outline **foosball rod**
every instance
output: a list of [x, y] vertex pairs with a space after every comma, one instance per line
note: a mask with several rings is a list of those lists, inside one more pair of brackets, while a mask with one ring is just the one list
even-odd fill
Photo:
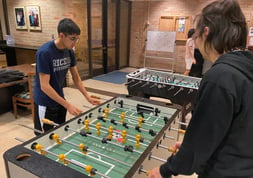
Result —
[[177, 124], [188, 126], [188, 124], [180, 121], [175, 121], [175, 123], [179, 123]]
[[105, 100], [109, 100], [110, 99], [103, 98], [99, 96], [93, 95], [89, 96], [92, 98], [103, 100], [107, 101]]
[[[127, 138], [128, 137], [135, 139], [136, 137], [129, 134], [127, 134]], [[80, 118], [78, 121], [78, 124], [85, 122], [84, 121], [83, 122]], [[88, 125], [91, 125], [95, 127], [96, 127], [96, 125], [91, 123]], [[117, 134], [118, 134], [118, 131], [117, 133], [115, 128], [113, 131], [113, 132]], [[106, 130], [108, 129], [102, 126], [101, 127], [102, 129]], [[145, 140], [145, 142], [150, 143], [152, 143], [148, 140]], [[142, 143], [141, 142], [142, 145], [147, 146], [146, 144]], [[91, 127], [94, 131], [96, 129], [92, 127]], [[104, 133], [106, 133], [106, 131], [101, 131]], [[129, 138], [128, 140], [130, 140]]]
[[140, 81], [136, 83], [128, 87], [130, 87], [130, 88], [142, 83], [142, 81]]
[[[65, 160], [80, 167], [82, 168], [84, 168], [82, 167], [87, 168], [83, 166], [83, 164], [82, 166], [80, 162], [76, 161], [74, 162], [70, 160], [66, 159]], [[18, 124], [32, 130], [37, 131], [35, 132], [44, 133], [36, 129], [34, 129], [28, 126], [22, 125], [24, 124]], [[58, 155], [54, 153], [47, 150], [41, 150], [44, 151], [46, 153], [48, 153], [57, 157], [58, 157]], [[111, 178], [103, 174], [96, 171], [95, 173], [101, 176], [108, 178]], [[16, 137], [15, 139], [23, 143], [25, 142], [25, 141], [21, 139]]]
[[159, 161], [164, 162], [164, 163], [168, 161], [166, 160], [152, 155], [152, 152], [150, 152], [148, 156], [148, 160], [150, 160], [152, 158]]
[[[94, 153], [101, 156], [112, 160], [127, 166], [130, 167], [132, 167], [132, 165], [126, 163], [111, 157], [95, 151], [87, 148], [87, 151]], [[75, 144], [64, 139], [58, 138], [59, 140], [70, 145], [75, 146], [73, 147], [78, 147], [79, 149], [79, 145]]]
[[[155, 132], [151, 129], [148, 130], [141, 127], [137, 125], [135, 126], [128, 124], [129, 127], [134, 128], [137, 130], [142, 131], [144, 131], [148, 133], [152, 136], [157, 135], [156, 134], [156, 132]], [[155, 135], [153, 135], [153, 134], [154, 134]]]
[[[148, 125], [148, 124], [151, 125], [155, 125], [160, 127], [164, 127], [164, 125], [157, 124], [150, 122], [145, 121], [143, 124]], [[127, 119], [129, 119], [135, 121], [139, 121], [137, 119], [133, 119], [127, 116], [124, 117]], [[120, 116], [120, 114], [110, 112], [110, 114]], [[133, 125], [132, 127], [134, 127]], [[136, 117], [135, 116], [135, 118], [136, 118]]]
[[129, 82], [127, 81], [128, 82], [124, 85], [129, 85], [131, 83], [136, 81], [133, 79]]
[[175, 96], [180, 93], [180, 92], [184, 90], [183, 86], [182, 88], [181, 86], [180, 89], [176, 92], [175, 92], [173, 96]]
[[165, 146], [160, 143], [157, 143], [156, 148], [160, 148], [158, 147], [165, 149], [170, 152], [175, 153], [176, 153], [176, 151], [173, 146]]
[[169, 127], [168, 129], [170, 132], [170, 130], [179, 132], [180, 133], [185, 134], [186, 130], [174, 128], [173, 127]]
[[[135, 106], [128, 104], [124, 103], [124, 105], [126, 105], [132, 107], [132, 109], [130, 108], [125, 108], [129, 110], [134, 110], [135, 111], [136, 110], [136, 106]], [[164, 114], [167, 115], [169, 114], [161, 111], [160, 114]], [[149, 110], [147, 110], [153, 113], [156, 111], [153, 111], [153, 109]], [[118, 104], [118, 103], [117, 102], [117, 104]], [[115, 103], [115, 105], [116, 105], [116, 104]], [[123, 108], [124, 108], [124, 107], [123, 106]]]
[[89, 109], [93, 108], [94, 107], [90, 106], [83, 105], [81, 106]]
[[[97, 174], [103, 177], [109, 178], [111, 178], [99, 172], [95, 169], [90, 166], [86, 165], [83, 164], [77, 161], [73, 161], [64, 157], [66, 156], [63, 154], [61, 154], [57, 155], [57, 154], [47, 150], [43, 149], [42, 150], [42, 146], [41, 149], [38, 151], [42, 152], [40, 151], [47, 153], [56, 157], [65, 164], [69, 162], [75, 165], [85, 169], [88, 173], [89, 173], [93, 170], [95, 175], [96, 174]], [[87, 170], [88, 170], [90, 171], [88, 172]], [[92, 169], [88, 169], [89, 168], [90, 168]], [[38, 144], [37, 142], [36, 144]], [[35, 147], [34, 149], [36, 149]], [[61, 157], [63, 158], [60, 158]]]
[[[127, 126], [132, 128], [136, 128], [134, 129], [141, 131], [142, 130], [149, 133], [151, 136], [157, 135], [156, 134], [152, 129], [148, 130], [140, 127], [138, 126], [139, 125], [135, 126], [128, 124]], [[111, 120], [111, 119], [110, 118], [110, 120]], [[155, 135], [153, 135], [153, 134], [154, 134]]]
[[21, 142], [24, 143], [25, 141], [23, 139], [16, 137], [15, 138], [16, 140]]
[[[146, 121], [142, 124], [148, 125], [148, 124], [157, 126], [162, 127], [164, 127], [164, 125], [162, 125], [150, 122]], [[130, 118], [132, 117], [125, 116], [126, 119], [129, 119], [135, 121], [139, 121], [136, 119], [132, 119], [137, 117]], [[120, 114], [114, 113], [109, 113], [111, 114], [120, 116]]]
[[[128, 134], [127, 133], [127, 137], [129, 137], [135, 139], [135, 136]], [[106, 130], [108, 129], [102, 126], [101, 127], [102, 129]], [[146, 140], [145, 141], [145, 142], [150, 143], [152, 143], [150, 141]], [[114, 129], [113, 132], [115, 133], [119, 133]], [[96, 125], [93, 124], [89, 124], [94, 126]], [[147, 144], [142, 143], [145, 145]], [[106, 132], [104, 131], [103, 131], [104, 133]], [[94, 129], [95, 129], [95, 128], [94, 127]]]
[[[93, 138], [97, 140], [104, 141], [100, 139], [100, 138], [87, 133], [87, 134], [84, 135], [84, 133], [83, 135], [81, 131], [79, 132], [70, 128], [68, 128], [66, 129], [65, 130], [65, 131], [70, 130], [76, 133], [78, 133], [82, 136], [88, 136]], [[105, 143], [110, 143], [111, 144], [122, 148], [125, 149], [126, 145], [125, 147], [119, 144], [112, 142], [107, 142]], [[142, 154], [142, 152], [138, 151], [133, 149], [132, 151], [137, 153]], [[68, 125], [65, 127], [66, 128], [68, 126]]]
[[[126, 163], [119, 160], [115, 159], [103, 154], [97, 152], [92, 150], [88, 150], [91, 152], [102, 156], [112, 160], [118, 162], [127, 166], [131, 167], [132, 165]], [[35, 132], [38, 132], [43, 133], [43, 132], [36, 129], [34, 129], [28, 126], [21, 124], [20, 125], [32, 130], [35, 130], [33, 131], [38, 130]], [[61, 139], [60, 139], [61, 141], [72, 145], [77, 147], [79, 146], [75, 144], [65, 140]], [[25, 141], [19, 138], [14, 138], [17, 140], [21, 142], [23, 142]]]
[[167, 134], [165, 133], [164, 132], [163, 139], [167, 138], [173, 140], [175, 140], [175, 137], [165, 135]]
[[44, 133], [43, 131], [33, 128], [23, 124], [19, 124], [19, 125], [32, 130], [36, 132], [41, 134]]
[[141, 165], [138, 170], [138, 172], [139, 174], [144, 173], [147, 175], [145, 176], [149, 176], [150, 172], [150, 170], [146, 170], [142, 168], [144, 167]]
[[[43, 120], [42, 118], [42, 122], [46, 124], [57, 126], [59, 126], [59, 124], [55, 123], [52, 121], [44, 118]], [[68, 125], [64, 127], [66, 128], [64, 129], [65, 131], [70, 130], [76, 133], [78, 133], [82, 136], [83, 136], [81, 132], [71, 129]], [[109, 143], [122, 148], [124, 149], [125, 147], [116, 143], [112, 142], [107, 142]], [[90, 134], [86, 134], [86, 136], [89, 136], [98, 140], [99, 140], [101, 139], [97, 137]], [[132, 150], [132, 151], [137, 153], [142, 154], [142, 152], [136, 150]]]
[[[105, 133], [107, 133], [107, 132], [103, 130], [108, 130], [106, 128], [101, 126], [102, 129], [105, 129], [100, 131], [102, 132]], [[136, 138], [134, 136], [127, 134], [127, 137]], [[140, 144], [144, 146], [149, 146], [147, 144], [141, 143]], [[134, 142], [134, 140], [128, 139], [127, 140]], [[91, 129], [96, 130], [96, 128], [91, 127]], [[115, 133], [119, 133], [114, 130], [113, 131]], [[93, 126], [95, 125], [91, 124], [89, 125], [93, 125]], [[149, 143], [150, 143], [150, 142], [149, 141]]]

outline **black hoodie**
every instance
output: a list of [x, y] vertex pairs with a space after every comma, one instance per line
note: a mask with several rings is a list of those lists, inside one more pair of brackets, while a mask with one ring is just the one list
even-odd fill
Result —
[[234, 176], [233, 178], [253, 178], [253, 141], [250, 139], [253, 138], [253, 53], [249, 51], [235, 51], [221, 56], [213, 65], [210, 70], [206, 73], [201, 82], [197, 99], [196, 107], [189, 125], [179, 152], [174, 156], [169, 157], [167, 162], [159, 168], [163, 177], [168, 177], [174, 174], [182, 174], [189, 175], [195, 172], [199, 175], [199, 178], [221, 178]]

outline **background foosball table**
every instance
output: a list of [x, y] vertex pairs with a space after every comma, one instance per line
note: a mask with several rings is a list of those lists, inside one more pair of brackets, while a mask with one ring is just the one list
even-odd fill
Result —
[[164, 98], [169, 99], [173, 103], [178, 104], [182, 106], [182, 119], [184, 118], [185, 114], [192, 110], [196, 97], [198, 88], [200, 84], [201, 78], [192, 77], [173, 73], [149, 69], [145, 68], [141, 68], [127, 75], [126, 79], [126, 83], [129, 95], [138, 96], [148, 98], [152, 96]]
[[124, 177], [128, 178], [133, 176], [137, 172], [143, 172], [141, 165], [148, 155], [151, 158], [150, 152], [164, 135], [178, 114], [178, 108], [167, 104], [142, 98], [130, 96], [120, 95], [109, 100], [100, 105], [85, 112], [61, 125], [57, 126], [52, 130], [12, 148], [6, 151], [4, 154], [5, 165], [8, 177], [14, 178], [17, 177], [24, 177], [28, 178], [37, 177], [69, 178], [90, 177], [107, 177], [116, 178]]

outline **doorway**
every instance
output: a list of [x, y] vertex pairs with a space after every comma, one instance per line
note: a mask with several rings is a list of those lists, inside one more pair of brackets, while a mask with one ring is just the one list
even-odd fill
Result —
[[116, 13], [117, 1], [105, 0], [91, 0], [90, 3], [90, 14], [88, 14], [88, 19], [90, 22], [88, 25], [90, 30], [89, 39], [90, 43], [89, 48], [90, 46], [90, 58], [91, 76], [96, 76], [102, 74], [108, 73], [108, 71], [113, 71], [116, 67], [115, 68], [116, 61], [115, 54], [116, 28]]
[[89, 78], [99, 75], [107, 73], [127, 66], [129, 62], [128, 63], [129, 40], [129, 22], [129, 12], [130, 6], [128, 1], [122, 0], [87, 0], [87, 49], [87, 57], [86, 64], [82, 63], [78, 64], [79, 72], [82, 79]]

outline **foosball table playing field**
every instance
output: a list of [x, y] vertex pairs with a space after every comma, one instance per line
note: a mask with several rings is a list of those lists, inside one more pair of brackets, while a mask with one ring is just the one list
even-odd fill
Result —
[[123, 177], [128, 178], [132, 177], [136, 172], [148, 174], [142, 164], [147, 157], [165, 161], [163, 158], [158, 158], [151, 155], [151, 150], [156, 147], [163, 147], [159, 142], [162, 137], [166, 137], [165, 132], [172, 128], [170, 127], [177, 115], [179, 111], [177, 106], [164, 103], [143, 98], [124, 95], [119, 95], [85, 112], [61, 125], [57, 124], [45, 119], [43, 124], [48, 124], [55, 125], [54, 129], [40, 135], [22, 143], [8, 150], [4, 153], [4, 157], [7, 176], [11, 178], [22, 177], [30, 178], [35, 177], [51, 177], [55, 178], [104, 177], [119, 178]]

